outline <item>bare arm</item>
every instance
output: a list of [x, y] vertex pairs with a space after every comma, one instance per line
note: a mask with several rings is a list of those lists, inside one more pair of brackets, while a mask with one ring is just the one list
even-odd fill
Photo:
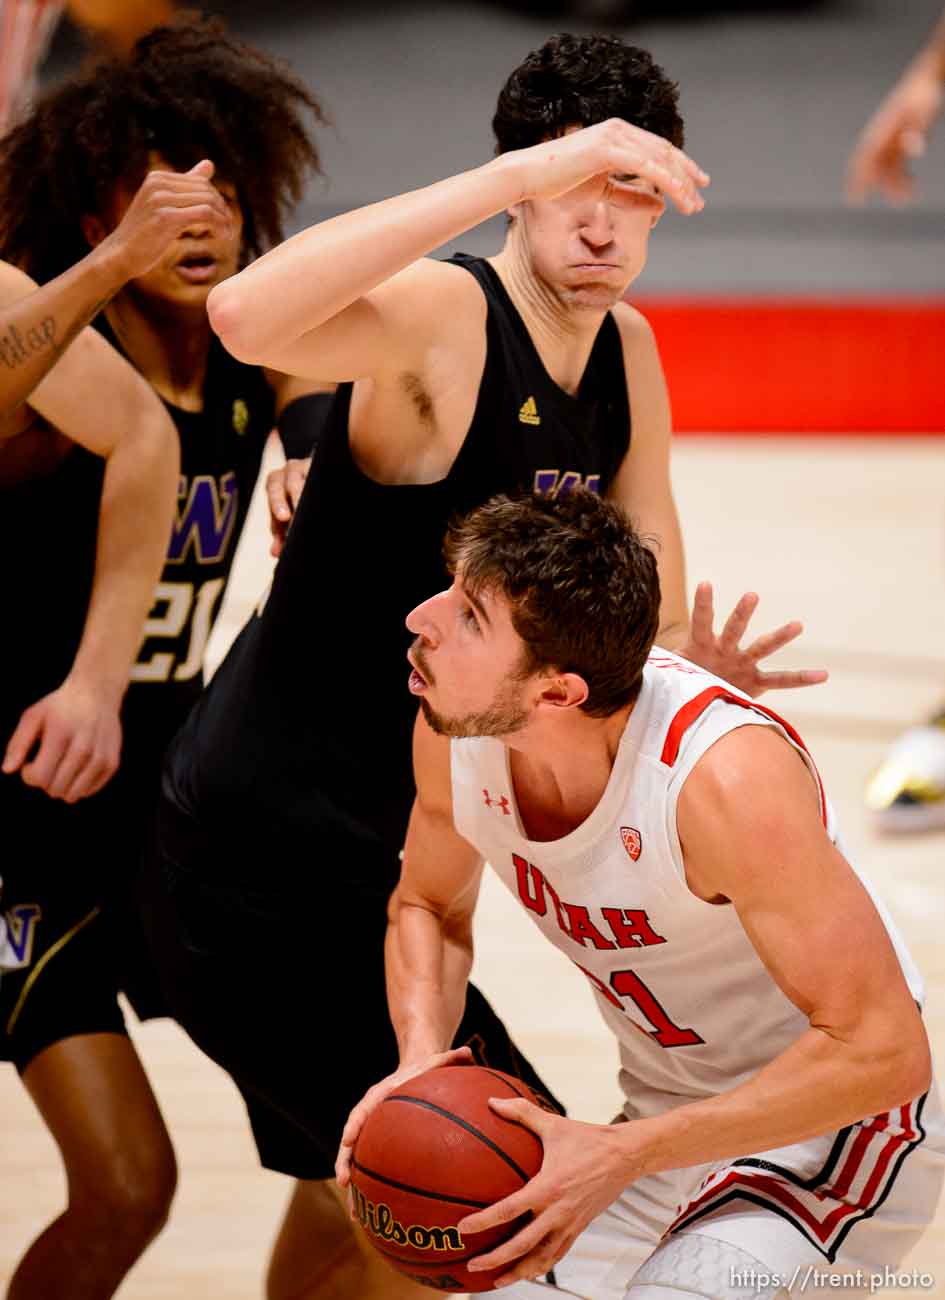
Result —
[[715, 634], [712, 588], [703, 582], [696, 589], [691, 620], [687, 609], [685, 556], [682, 535], [671, 483], [671, 412], [667, 387], [653, 331], [643, 316], [625, 303], [614, 312], [621, 332], [632, 419], [632, 442], [610, 493], [627, 511], [641, 535], [655, 539], [661, 589], [661, 620], [656, 644], [680, 654], [755, 697], [768, 689], [820, 684], [828, 675], [822, 670], [761, 671], [759, 662], [797, 638], [804, 628], [796, 621], [757, 638], [744, 648], [740, 644], [759, 600], [755, 593], [743, 594], [719, 635]]
[[511, 1265], [503, 1283], [545, 1272], [568, 1249], [578, 1232], [628, 1184], [651, 1172], [709, 1163], [798, 1143], [907, 1103], [927, 1090], [932, 1073], [927, 1035], [884, 926], [866, 890], [825, 834], [813, 779], [796, 752], [775, 732], [750, 725], [724, 736], [697, 764], [679, 796], [677, 822], [690, 890], [708, 901], [730, 900], [768, 973], [810, 1023], [793, 1044], [743, 1084], [710, 1099], [678, 1106], [654, 1117], [617, 1126], [594, 1126], [545, 1115], [526, 1103], [493, 1101], [496, 1112], [534, 1128], [545, 1144], [543, 1170], [520, 1193], [459, 1223], [460, 1231], [478, 1231], [531, 1210], [534, 1220], [508, 1243], [476, 1261], [475, 1269]]
[[709, 179], [684, 155], [664, 140], [616, 119], [537, 146], [509, 153], [471, 171], [326, 221], [298, 234], [210, 292], [208, 307], [212, 324], [230, 350], [244, 360], [327, 381], [340, 381], [417, 366], [436, 339], [443, 322], [442, 304], [431, 303], [424, 291], [428, 281], [407, 276], [400, 285], [410, 298], [409, 308], [401, 304], [402, 293], [378, 290], [437, 247], [489, 217], [534, 196], [561, 194], [598, 175], [603, 187], [610, 173], [632, 172], [663, 187], [685, 212], [703, 206], [696, 187]]
[[612, 486], [611, 495], [624, 507], [642, 536], [655, 539], [661, 591], [661, 615], [657, 643], [666, 649], [679, 650], [686, 641], [689, 626], [683, 541], [671, 483], [670, 464], [671, 442], [671, 415], [669, 395], [653, 331], [643, 315], [622, 303], [615, 313], [621, 335], [632, 422], [631, 445]]
[[160, 401], [134, 369], [92, 330], [85, 330], [31, 395], [30, 405], [56, 430], [105, 459], [93, 585], [80, 644], [69, 674], [60, 687], [25, 711], [6, 748], [3, 772], [20, 771], [25, 782], [71, 803], [100, 789], [117, 768], [120, 750], [119, 710], [166, 551], [176, 494], [179, 459], [176, 431]]
[[[11, 264], [0, 261], [0, 412], [7, 415], [27, 399], [83, 327], [89, 323], [122, 286], [126, 278], [118, 261], [108, 249], [91, 255], [51, 282], [40, 286]], [[16, 431], [14, 427], [0, 423], [0, 439]]]
[[769, 974], [810, 1023], [795, 1043], [745, 1084], [708, 1102], [682, 1109], [656, 1122], [646, 1168], [695, 1163], [793, 1143], [905, 1104], [928, 1089], [931, 1069], [927, 1035], [883, 922], [855, 873], [825, 834], [814, 782], [797, 753], [772, 730], [746, 726], [720, 739], [697, 765], [681, 792], [676, 817], [690, 885], [700, 897], [728, 897]]
[[386, 949], [388, 1000], [403, 1064], [411, 1062], [447, 1048], [459, 1024], [465, 1001], [465, 991], [473, 958], [472, 921], [484, 863], [477, 852], [453, 827], [449, 741], [433, 734], [420, 713], [415, 730], [414, 753], [417, 795], [407, 834], [401, 879], [391, 903]]
[[[163, 406], [144, 380], [94, 330], [79, 328], [128, 280], [146, 273], [193, 224], [217, 231], [231, 222], [226, 203], [212, 183], [214, 165], [206, 159], [185, 173], [152, 171], [145, 178], [121, 221], [76, 268], [41, 289], [9, 265], [0, 277], [0, 297], [8, 310], [34, 311], [39, 300], [46, 325], [37, 336], [33, 369], [24, 361], [4, 412], [11, 417], [26, 390], [31, 408], [53, 429], [106, 459], [93, 586], [81, 642], [70, 673], [60, 687], [26, 710], [7, 744], [2, 766], [5, 773], [20, 771], [24, 781], [72, 803], [104, 786], [118, 765], [121, 736], [119, 710], [167, 546], [176, 493], [179, 453], [176, 432]], [[9, 419], [10, 438], [23, 428], [23, 420]]]
[[945, 11], [933, 32], [865, 126], [849, 159], [846, 178], [847, 198], [852, 202], [861, 202], [874, 189], [883, 193], [888, 200], [898, 204], [906, 203], [914, 196], [915, 184], [908, 165], [925, 152], [927, 136], [945, 103]]
[[400, 881], [391, 899], [385, 951], [389, 1010], [400, 1048], [400, 1069], [371, 1089], [350, 1116], [343, 1135], [336, 1170], [341, 1185], [347, 1184], [351, 1152], [365, 1119], [387, 1094], [406, 1078], [433, 1066], [470, 1059], [469, 1049], [448, 1050], [462, 1016], [473, 953], [472, 922], [483, 866], [481, 857], [453, 827], [449, 741], [434, 735], [419, 714], [414, 734], [414, 767], [418, 791], [408, 830]]

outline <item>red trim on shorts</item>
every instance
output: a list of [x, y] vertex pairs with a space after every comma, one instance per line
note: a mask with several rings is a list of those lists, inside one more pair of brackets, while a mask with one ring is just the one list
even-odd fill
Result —
[[733, 1188], [762, 1192], [783, 1207], [787, 1214], [806, 1226], [821, 1244], [825, 1245], [843, 1223], [852, 1216], [863, 1216], [873, 1208], [890, 1163], [903, 1145], [911, 1146], [919, 1137], [912, 1113], [913, 1102], [898, 1111], [903, 1132], [890, 1135], [875, 1158], [875, 1164], [857, 1201], [836, 1204], [837, 1198], [844, 1196], [864, 1164], [872, 1138], [887, 1127], [890, 1119], [889, 1113], [876, 1117], [869, 1126], [858, 1133], [836, 1184], [820, 1183], [809, 1186], [799, 1185], [799, 1190], [812, 1198], [833, 1205], [821, 1218], [792, 1188], [790, 1184], [777, 1177], [778, 1166], [768, 1166], [771, 1171], [747, 1167], [733, 1168], [719, 1183], [691, 1202], [676, 1219], [668, 1231], [675, 1231], [700, 1210], [711, 1208], [711, 1203]]

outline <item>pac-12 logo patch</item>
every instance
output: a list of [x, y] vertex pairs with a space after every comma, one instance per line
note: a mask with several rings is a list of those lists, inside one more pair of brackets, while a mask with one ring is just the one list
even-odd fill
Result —
[[642, 842], [640, 832], [633, 827], [621, 826], [620, 831], [622, 842], [630, 858], [635, 861], [639, 859], [642, 848]]

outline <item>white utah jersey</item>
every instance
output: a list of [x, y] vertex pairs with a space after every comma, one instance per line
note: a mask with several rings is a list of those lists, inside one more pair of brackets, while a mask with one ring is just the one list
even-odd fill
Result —
[[[785, 722], [724, 682], [671, 653], [653, 649], [603, 797], [585, 823], [553, 843], [528, 841], [518, 816], [505, 744], [493, 739], [457, 740], [451, 746], [453, 814], [457, 830], [481, 852], [546, 936], [587, 975], [605, 1020], [620, 1042], [622, 1087], [635, 1116], [664, 1109], [667, 1096], [691, 1099], [715, 1095], [744, 1081], [801, 1035], [809, 1023], [768, 974], [731, 904], [706, 904], [688, 889], [676, 823], [676, 805], [682, 785], [698, 759], [725, 733], [746, 725], [772, 726], [802, 754], [818, 784], [827, 834], [837, 843], [834, 818], [815, 769], [799, 737]], [[886, 910], [863, 879], [888, 930], [913, 996], [921, 1002], [922, 982]]]

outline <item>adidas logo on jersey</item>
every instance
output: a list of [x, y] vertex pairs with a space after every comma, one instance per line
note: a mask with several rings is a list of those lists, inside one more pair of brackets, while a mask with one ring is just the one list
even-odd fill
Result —
[[519, 410], [519, 421], [525, 424], [536, 426], [541, 423], [534, 397], [530, 395]]

